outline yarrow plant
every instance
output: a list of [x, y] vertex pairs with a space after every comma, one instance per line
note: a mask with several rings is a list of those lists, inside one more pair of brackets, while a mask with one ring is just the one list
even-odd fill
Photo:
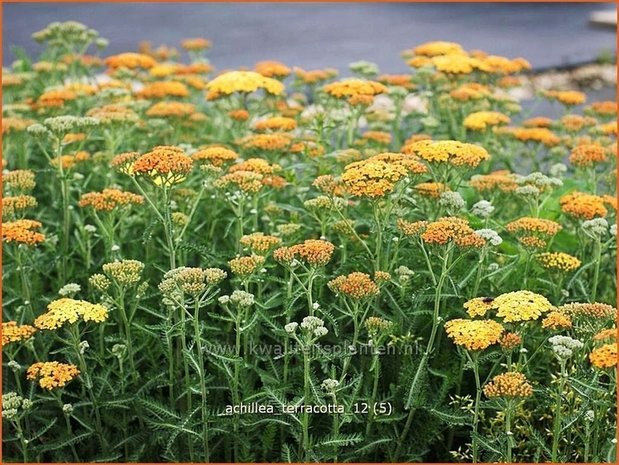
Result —
[[514, 462], [615, 462], [616, 426], [616, 102], [587, 102], [585, 93], [568, 89], [543, 89], [536, 95], [564, 111], [559, 118], [525, 115], [517, 99], [521, 73], [531, 70], [525, 58], [499, 56], [444, 41], [426, 42], [403, 52], [407, 73], [384, 74], [374, 62], [358, 61], [345, 69], [303, 69], [268, 59], [246, 69], [221, 70], [208, 60], [211, 40], [191, 36], [175, 47], [142, 42], [136, 50], [105, 56], [106, 39], [80, 22], [53, 23], [33, 35], [43, 53], [34, 59], [23, 56], [3, 72], [3, 437], [3, 455], [6, 462]]

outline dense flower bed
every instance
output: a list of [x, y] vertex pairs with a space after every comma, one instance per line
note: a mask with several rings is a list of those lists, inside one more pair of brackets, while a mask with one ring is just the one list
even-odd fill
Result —
[[201, 38], [184, 40], [181, 51], [165, 46], [100, 58], [107, 41], [77, 22], [55, 23], [33, 35], [45, 48], [37, 62], [24, 57], [3, 73], [3, 449], [5, 461], [293, 461], [346, 462], [413, 461], [601, 462], [615, 460], [616, 362], [616, 102], [588, 102], [585, 93], [569, 90], [542, 91], [537, 98], [553, 101], [563, 114], [556, 120], [524, 112], [508, 91], [530, 67], [526, 59], [495, 56], [447, 42], [428, 42], [402, 53], [411, 73], [382, 75], [372, 62], [351, 63], [348, 78], [331, 69], [304, 70], [273, 61], [257, 63], [253, 70], [216, 71], [206, 57], [211, 42]]

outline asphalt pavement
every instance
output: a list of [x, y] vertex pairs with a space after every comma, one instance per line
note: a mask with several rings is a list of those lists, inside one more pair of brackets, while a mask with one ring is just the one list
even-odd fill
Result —
[[52, 21], [78, 20], [94, 28], [111, 41], [107, 54], [135, 49], [141, 40], [151, 40], [155, 46], [161, 44], [178, 45], [183, 38], [201, 36], [211, 39], [215, 45], [210, 54], [211, 61], [219, 68], [251, 66], [259, 60], [274, 59], [306, 68], [333, 67], [343, 70], [348, 63], [362, 59], [377, 63], [384, 72], [404, 72], [407, 68], [398, 56], [402, 50], [430, 40], [447, 40], [461, 42], [467, 49], [478, 48], [495, 54], [526, 57], [536, 69], [592, 61], [602, 53], [615, 53], [616, 35], [612, 29], [597, 28], [589, 26], [589, 14], [594, 11], [615, 8], [614, 3], [470, 3], [466, 4], [440, 3], [365, 3], [361, 4], [307, 3], [210, 3], [206, 4], [184, 3], [147, 4], [143, 3], [86, 3], [82, 4], [40, 3], [5, 3], [3, 23], [4, 65], [10, 64], [14, 57], [10, 50], [12, 46], [22, 47], [29, 53], [37, 53], [38, 47], [30, 35]]

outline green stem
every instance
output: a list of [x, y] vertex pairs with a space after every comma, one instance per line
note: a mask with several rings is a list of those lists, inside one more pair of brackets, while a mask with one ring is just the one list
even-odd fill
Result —
[[205, 463], [210, 461], [210, 456], [208, 436], [208, 418], [206, 405], [207, 405], [206, 375], [205, 370], [205, 364], [202, 346], [199, 316], [200, 302], [196, 298], [194, 305], [194, 313], [193, 317], [194, 335], [196, 347], [198, 354], [198, 363], [200, 383], [201, 399], [202, 436], [203, 442], [203, 450]]
[[594, 245], [594, 273], [592, 281], [592, 287], [590, 303], [596, 302], [598, 284], [599, 280], [601, 260], [601, 250], [602, 252], [601, 242], [600, 238], [597, 238]]
[[565, 361], [561, 361], [561, 365], [560, 378], [558, 388], [555, 393], [555, 405], [554, 410], [555, 414], [553, 426], [553, 433], [552, 450], [551, 461], [556, 463], [557, 461], [559, 443], [562, 421], [562, 397], [567, 377], [565, 365]]

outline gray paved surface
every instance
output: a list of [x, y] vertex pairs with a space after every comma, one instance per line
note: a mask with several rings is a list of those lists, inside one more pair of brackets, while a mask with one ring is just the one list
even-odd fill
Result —
[[[249, 66], [262, 59], [274, 59], [309, 68], [331, 66], [343, 69], [349, 62], [364, 59], [375, 62], [387, 73], [407, 70], [398, 55], [401, 50], [429, 40], [455, 40], [470, 48], [480, 48], [496, 54], [526, 57], [536, 68], [593, 60], [603, 51], [615, 52], [615, 31], [588, 27], [589, 12], [614, 8], [614, 4], [361, 4], [112, 4], [40, 4], [4, 4], [3, 42], [6, 46], [17, 45], [32, 53], [38, 48], [29, 35], [52, 21], [72, 19], [81, 21], [97, 29], [110, 40], [109, 54], [134, 49], [139, 41], [147, 39], [157, 43], [178, 44], [183, 37], [204, 36], [215, 42], [210, 58], [218, 68]], [[10, 63], [14, 57], [5, 49], [4, 64]]]

